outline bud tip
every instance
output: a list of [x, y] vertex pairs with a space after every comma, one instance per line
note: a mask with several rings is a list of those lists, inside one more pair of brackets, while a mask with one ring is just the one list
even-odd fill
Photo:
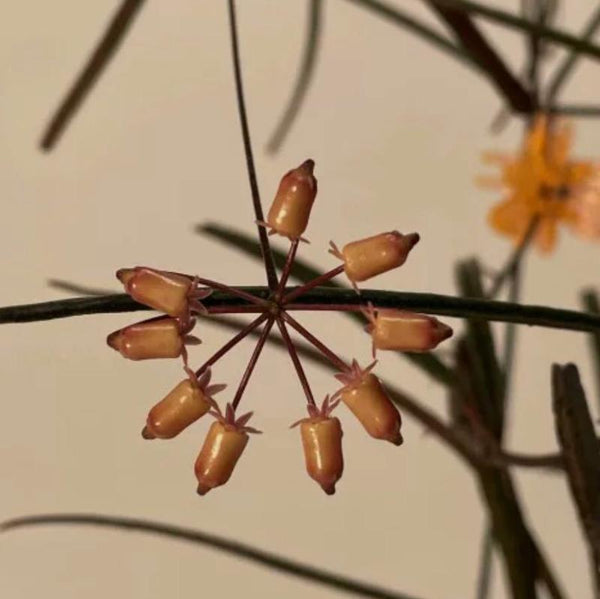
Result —
[[201, 496], [203, 496], [212, 489], [212, 487], [204, 485], [201, 483], [199, 483], [197, 489], [197, 494]]
[[310, 175], [312, 175], [314, 170], [315, 164], [314, 160], [310, 159], [308, 159], [302, 163], [299, 168], [299, 170], [301, 170]]
[[119, 330], [108, 335], [106, 341], [109, 346], [114, 349], [118, 351], [119, 351], [120, 347], [120, 337], [121, 331]]
[[128, 268], [122, 268], [118, 270], [117, 269], [116, 276], [120, 282], [124, 285], [126, 285], [129, 280], [133, 277], [134, 273], [134, 269]]
[[145, 427], [142, 430], [141, 435], [144, 439], [148, 440], [152, 440], [156, 438], [154, 434], [149, 430], [147, 426], [143, 426]]

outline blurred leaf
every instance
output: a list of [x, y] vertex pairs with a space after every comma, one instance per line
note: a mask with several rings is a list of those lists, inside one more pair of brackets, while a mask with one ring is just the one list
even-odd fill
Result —
[[268, 152], [275, 153], [279, 150], [296, 118], [303, 102], [312, 79], [316, 62], [321, 34], [321, 28], [323, 1], [319, 0], [309, 0], [309, 10], [307, 32], [302, 62], [298, 72], [296, 82], [287, 106], [267, 145]]
[[523, 32], [534, 33], [548, 42], [574, 49], [583, 55], [600, 58], [600, 47], [561, 30], [543, 26], [533, 23], [515, 14], [488, 5], [466, 0], [431, 0], [440, 5], [450, 6], [472, 15], [481, 17], [504, 26]]
[[42, 149], [48, 151], [52, 149], [78, 110], [100, 76], [118, 49], [124, 39], [126, 34], [146, 0], [123, 0], [100, 41], [60, 105], [52, 117], [44, 133], [40, 144]]
[[554, 364], [552, 370], [553, 404], [557, 437], [563, 453], [571, 492], [574, 498], [578, 513], [589, 547], [596, 587], [596, 596], [600, 596], [600, 448], [577, 368], [573, 363], [562, 366]]
[[[468, 318], [466, 328], [465, 342], [469, 350], [469, 370], [471, 393], [484, 427], [491, 432], [497, 441], [501, 441], [503, 424], [503, 409], [504, 391], [503, 376], [497, 356], [490, 323], [482, 319]], [[476, 258], [457, 263], [456, 272], [457, 285], [462, 297], [482, 299], [485, 295], [481, 279], [481, 268]]]
[[[596, 378], [596, 389], [598, 402], [600, 403], [600, 329], [598, 331], [589, 335], [593, 366], [594, 366]], [[600, 300], [597, 292], [591, 288], [587, 290], [584, 290], [581, 297], [584, 309], [593, 314], [600, 315]]]
[[[203, 235], [207, 235], [221, 242], [225, 242], [229, 245], [238, 249], [257, 260], [261, 258], [260, 247], [253, 237], [239, 231], [214, 223], [204, 223], [196, 226], [195, 231]], [[416, 354], [404, 353], [400, 355], [424, 371], [435, 380], [447, 386], [452, 380], [452, 372], [437, 356], [432, 353]], [[300, 258], [296, 258], [290, 276], [303, 283], [311, 280], [322, 274], [322, 271]], [[276, 266], [280, 271], [283, 267], [287, 253], [273, 247], [272, 250]], [[327, 286], [342, 289], [348, 289], [348, 286], [342, 285], [331, 280]], [[348, 315], [355, 320], [362, 323], [364, 319], [359, 315], [351, 313]]]
[[85, 286], [80, 284], [60, 279], [48, 279], [47, 282], [48, 286], [63, 292], [77, 295], [88, 296], [102, 296], [118, 294], [118, 291]]
[[356, 4], [393, 23], [420, 37], [425, 41], [431, 44], [447, 54], [480, 73], [480, 68], [479, 64], [473, 61], [468, 53], [462, 48], [439, 33], [434, 29], [416, 19], [411, 15], [381, 0], [346, 0], [352, 3]]
[[[546, 104], [552, 106], [564, 85], [568, 80], [574, 69], [581, 55], [578, 49], [573, 49], [565, 58], [561, 64], [556, 70], [547, 88], [546, 99]], [[591, 15], [582, 32], [578, 38], [585, 42], [590, 42], [597, 32], [600, 27], [600, 7], [598, 7]]]
[[218, 551], [245, 559], [268, 568], [312, 582], [321, 584], [343, 592], [375, 599], [415, 599], [415, 597], [389, 590], [340, 575], [315, 566], [288, 559], [241, 542], [198, 530], [142, 519], [92, 514], [66, 514], [43, 514], [18, 518], [0, 523], [0, 531], [4, 533], [14, 529], [48, 525], [81, 525], [145, 533], [209, 547]]

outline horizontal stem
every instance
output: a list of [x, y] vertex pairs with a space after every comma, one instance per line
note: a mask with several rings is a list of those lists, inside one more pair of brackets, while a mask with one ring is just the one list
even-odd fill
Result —
[[[360, 297], [353, 290], [330, 288], [317, 288], [309, 291], [285, 309], [357, 311], [369, 301], [379, 308], [394, 308], [459, 318], [472, 318], [586, 332], [600, 332], [600, 316], [587, 313], [549, 307], [424, 293], [362, 290]], [[87, 297], [0, 308], [0, 324], [46, 320], [86, 314], [128, 312], [150, 309], [132, 300], [126, 293], [100, 297]], [[230, 312], [237, 310], [252, 312], [260, 311], [259, 307], [242, 302], [238, 297], [216, 291], [202, 302], [212, 312], [225, 311], [228, 307]], [[266, 287], [245, 287], [255, 296], [268, 297], [270, 290]]]
[[331, 280], [344, 271], [344, 265], [342, 264], [327, 272], [309, 281], [301, 286], [286, 294], [283, 298], [283, 304], [287, 304], [293, 300], [305, 294], [310, 290], [323, 284]]

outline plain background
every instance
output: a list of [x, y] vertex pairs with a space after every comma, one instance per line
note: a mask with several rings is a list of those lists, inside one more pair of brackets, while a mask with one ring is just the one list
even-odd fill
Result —
[[[81, 511], [141, 517], [194, 527], [427, 599], [473, 597], [484, 515], [471, 473], [419, 425], [405, 418], [405, 445], [400, 448], [372, 440], [343, 412], [346, 469], [335, 496], [327, 498], [305, 473], [298, 434], [287, 426], [303, 415], [301, 390], [286, 355], [267, 347], [241, 405], [256, 412], [254, 423], [266, 433], [252, 439], [229, 484], [201, 498], [196, 496], [193, 463], [208, 423], [203, 420], [173, 441], [148, 443], [139, 436], [148, 409], [180, 379], [179, 362], [128, 363], [104, 345], [106, 334], [136, 319], [134, 314], [92, 316], [4, 327], [0, 331], [1, 434], [0, 439], [0, 519], [43, 512]], [[262, 265], [194, 232], [194, 224], [213, 220], [252, 233], [254, 228], [234, 94], [225, 2], [148, 2], [115, 60], [53, 154], [45, 155], [36, 148], [43, 126], [118, 3], [56, 0], [5, 5], [0, 42], [0, 96], [1, 284], [3, 305], [64, 298], [45, 283], [53, 277], [116, 290], [115, 269], [138, 264], [181, 270], [236, 284], [263, 283]], [[309, 156], [316, 160], [320, 191], [301, 256], [327, 270], [335, 263], [326, 251], [328, 240], [345, 241], [392, 228], [421, 233], [422, 241], [404, 268], [379, 278], [372, 286], [453, 294], [453, 261], [477, 253], [491, 266], [501, 264], [511, 246], [488, 229], [485, 215], [499, 196], [475, 188], [474, 177], [488, 171], [479, 160], [483, 149], [515, 149], [522, 129], [516, 120], [497, 138], [488, 129], [501, 104], [488, 83], [407, 33], [343, 0], [327, 1], [319, 66], [301, 115], [280, 155], [268, 156], [263, 149], [292, 87], [302, 45], [307, 2], [239, 1], [239, 20], [247, 99], [261, 189], [267, 206], [283, 173]], [[204, 548], [143, 535], [81, 528], [46, 527], [0, 536], [0, 591], [7, 598], [195, 597], [199, 596], [334, 597], [338, 593]], [[594, 408], [596, 403], [585, 335], [522, 327], [507, 445], [524, 452], [546, 452], [557, 448], [551, 416], [549, 373], [551, 362], [577, 361]], [[587, 557], [564, 479], [520, 470], [516, 475], [530, 521], [572, 597], [590, 597]], [[524, 299], [529, 302], [577, 309], [579, 289], [598, 280], [598, 246], [563, 235], [552, 258], [529, 257]], [[443, 415], [445, 392], [399, 356], [382, 355], [378, 371]], [[368, 337], [342, 316], [303, 317], [333, 347], [364, 362], [369, 356]], [[600, 91], [597, 66], [585, 60], [564, 97], [593, 103]], [[246, 343], [215, 368], [215, 380], [236, 386], [252, 346]], [[595, 121], [577, 123], [576, 155], [597, 157], [600, 131]], [[516, 70], [522, 64], [523, 44], [518, 35], [486, 26]], [[560, 25], [577, 32], [595, 3], [569, 0], [561, 10]], [[204, 323], [197, 329], [205, 344], [191, 352], [196, 364], [228, 339], [225, 332]], [[331, 375], [311, 365], [306, 367], [318, 397], [335, 388]], [[493, 598], [507, 595], [496, 563]], [[428, 18], [419, 1], [395, 2]], [[516, 9], [518, 2], [495, 2], [504, 8]]]

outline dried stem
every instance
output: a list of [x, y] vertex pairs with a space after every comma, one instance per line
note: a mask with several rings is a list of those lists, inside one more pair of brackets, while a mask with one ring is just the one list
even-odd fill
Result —
[[293, 342], [290, 337], [284, 322], [281, 318], [277, 318], [277, 323], [283, 339], [293, 363], [307, 399], [308, 404], [315, 405], [314, 398], [309, 384]]
[[344, 271], [344, 265], [342, 264], [324, 274], [317, 277], [292, 291], [283, 297], [282, 303], [285, 305], [304, 294], [311, 289], [321, 285], [332, 279]]
[[[255, 216], [256, 221], [264, 221], [252, 149], [245, 103], [241, 71], [236, 15], [235, 0], [228, 0], [228, 6], [231, 42], [237, 103], [242, 133], [245, 156]], [[267, 233], [264, 227], [257, 225], [263, 260], [265, 267], [269, 289], [274, 292], [277, 287], [277, 277], [273, 258]]]
[[203, 364], [196, 372], [196, 376], [198, 377], [209, 367], [215, 363], [231, 349], [247, 336], [268, 318], [268, 314], [264, 313], [240, 331]]
[[255, 348], [240, 382], [240, 383], [232, 402], [233, 409], [237, 408], [257, 362], [274, 322], [274, 318], [270, 316], [261, 333]]
[[284, 320], [308, 341], [313, 345], [341, 372], [349, 371], [349, 366], [322, 342], [306, 329], [290, 315], [284, 312], [282, 316]]

